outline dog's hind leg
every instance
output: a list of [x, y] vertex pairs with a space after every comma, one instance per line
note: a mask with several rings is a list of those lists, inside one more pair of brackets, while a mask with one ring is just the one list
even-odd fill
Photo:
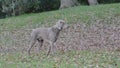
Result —
[[32, 36], [30, 42], [30, 44], [28, 49], [28, 53], [30, 56], [30, 52], [32, 48], [36, 42], [36, 37]]
[[44, 40], [42, 39], [37, 39], [37, 40], [39, 44], [38, 49], [38, 54], [39, 52], [41, 49], [41, 48], [43, 45]]

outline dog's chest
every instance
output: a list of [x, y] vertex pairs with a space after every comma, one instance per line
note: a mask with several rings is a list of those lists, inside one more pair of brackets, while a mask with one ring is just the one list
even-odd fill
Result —
[[49, 35], [49, 39], [54, 42], [56, 41], [59, 35], [60, 30], [55, 28], [52, 28], [52, 29]]

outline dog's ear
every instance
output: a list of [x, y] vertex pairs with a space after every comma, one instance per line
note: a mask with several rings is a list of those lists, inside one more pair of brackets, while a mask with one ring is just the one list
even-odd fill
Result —
[[65, 21], [63, 20], [59, 20], [60, 24], [65, 24]]

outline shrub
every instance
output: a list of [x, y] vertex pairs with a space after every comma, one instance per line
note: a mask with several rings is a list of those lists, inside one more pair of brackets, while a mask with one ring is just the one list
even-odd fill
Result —
[[0, 0], [0, 4], [1, 2], [0, 7], [0, 12], [2, 12], [6, 13], [6, 16], [14, 16], [19, 15], [25, 13], [36, 12], [40, 12], [54, 10], [59, 8], [59, 2], [60, 4], [59, 0]]
[[108, 3], [115, 3], [120, 2], [120, 0], [98, 0], [99, 3], [105, 3], [103, 4]]

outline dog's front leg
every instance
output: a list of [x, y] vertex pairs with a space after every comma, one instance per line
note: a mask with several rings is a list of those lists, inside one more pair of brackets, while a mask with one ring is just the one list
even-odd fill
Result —
[[54, 48], [53, 50], [54, 44], [53, 42], [50, 42], [50, 44], [47, 55], [48, 56], [52, 50], [52, 54], [54, 54]]

